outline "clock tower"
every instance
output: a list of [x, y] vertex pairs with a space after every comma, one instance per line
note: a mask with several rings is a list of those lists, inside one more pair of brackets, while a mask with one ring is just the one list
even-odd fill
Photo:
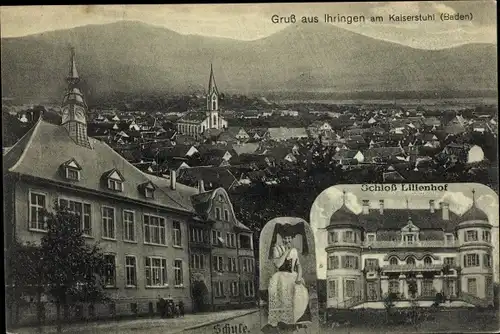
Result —
[[89, 148], [91, 147], [87, 133], [87, 116], [88, 108], [85, 102], [84, 97], [80, 90], [77, 86], [80, 81], [76, 66], [74, 48], [72, 48], [71, 53], [69, 72], [68, 76], [66, 80], [68, 84], [68, 88], [65, 94], [61, 108], [62, 114], [62, 125], [67, 131], [72, 140], [79, 145]]

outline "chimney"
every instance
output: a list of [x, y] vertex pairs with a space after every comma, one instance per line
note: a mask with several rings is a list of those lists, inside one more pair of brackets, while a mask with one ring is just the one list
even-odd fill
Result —
[[171, 170], [170, 173], [171, 189], [174, 190], [176, 189], [176, 172], [175, 170]]
[[384, 200], [379, 200], [379, 210], [381, 215], [383, 215], [384, 211]]
[[363, 214], [368, 214], [369, 212], [369, 200], [363, 200], [363, 211], [362, 209]]
[[430, 208], [430, 212], [433, 213], [435, 212], [435, 202], [434, 200], [430, 200], [429, 203]]
[[442, 203], [442, 219], [445, 220], [449, 220], [449, 204], [447, 203]]
[[201, 193], [205, 192], [204, 183], [203, 179], [199, 179], [201, 180], [198, 180], [198, 192]]

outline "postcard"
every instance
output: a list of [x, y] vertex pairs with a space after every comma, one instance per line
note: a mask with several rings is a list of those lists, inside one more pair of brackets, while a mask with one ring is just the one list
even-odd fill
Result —
[[480, 1], [126, 5], [1, 6], [1, 23], [2, 145], [4, 193], [4, 244], [7, 330], [12, 333], [253, 333], [496, 332], [499, 324], [498, 191], [498, 90], [496, 2]]

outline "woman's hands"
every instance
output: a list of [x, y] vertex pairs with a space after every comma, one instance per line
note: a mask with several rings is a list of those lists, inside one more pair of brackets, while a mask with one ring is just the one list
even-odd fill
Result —
[[301, 277], [297, 277], [295, 281], [296, 285], [297, 284], [305, 285], [305, 282], [303, 278]]

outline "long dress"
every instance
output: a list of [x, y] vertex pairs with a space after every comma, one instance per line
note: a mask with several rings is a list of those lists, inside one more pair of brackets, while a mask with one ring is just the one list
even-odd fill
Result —
[[271, 277], [268, 288], [269, 298], [269, 302], [268, 325], [275, 327], [283, 325], [297, 325], [307, 323], [311, 321], [311, 314], [309, 308], [309, 297], [307, 289], [303, 284], [297, 284], [296, 281], [298, 275], [297, 268], [298, 257], [297, 250], [293, 248], [288, 253], [286, 259], [275, 274]]

